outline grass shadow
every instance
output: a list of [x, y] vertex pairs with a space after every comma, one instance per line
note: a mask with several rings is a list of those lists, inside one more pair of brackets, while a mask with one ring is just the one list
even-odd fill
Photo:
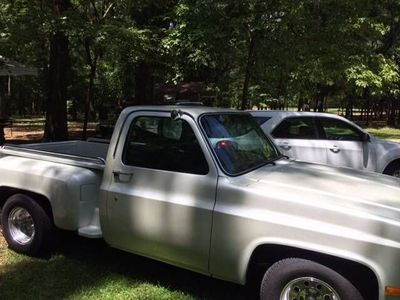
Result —
[[54, 254], [48, 259], [36, 259], [14, 254], [10, 254], [16, 260], [1, 270], [0, 265], [0, 299], [25, 299], [96, 298], [142, 299], [249, 299], [246, 288], [233, 284], [214, 279], [149, 259], [114, 249], [107, 246], [103, 240], [89, 240], [64, 232]]

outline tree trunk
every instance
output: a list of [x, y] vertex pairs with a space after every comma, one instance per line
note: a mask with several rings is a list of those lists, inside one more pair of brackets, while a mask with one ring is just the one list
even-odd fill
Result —
[[[59, 141], [68, 139], [67, 116], [66, 94], [67, 80], [67, 74], [69, 66], [69, 42], [67, 37], [62, 31], [58, 31], [50, 37], [50, 52], [49, 65], [48, 88], [48, 93], [44, 139], [48, 141]], [[53, 0], [53, 10], [55, 14], [59, 15], [70, 7], [70, 3], [69, 0]]]
[[96, 71], [96, 66], [92, 67], [91, 68], [91, 69], [89, 77], [89, 83], [86, 96], [85, 109], [84, 120], [82, 136], [82, 140], [86, 140], [87, 138], [87, 130], [89, 119], [89, 114], [92, 106], [93, 100], [93, 94], [94, 82]]
[[141, 105], [145, 104], [149, 105], [156, 104], [154, 101], [154, 86], [153, 69], [150, 63], [143, 61], [137, 67], [135, 79], [135, 104]]
[[2, 79], [2, 77], [0, 77], [0, 118], [4, 118], [6, 116], [5, 107], [5, 98], [4, 87], [4, 83]]
[[304, 106], [304, 100], [301, 96], [298, 100], [297, 111], [302, 111]]
[[317, 85], [317, 92], [315, 96], [314, 97], [314, 111], [321, 112], [323, 112], [324, 108], [324, 100], [328, 93], [328, 91], [326, 87], [322, 85]]
[[398, 126], [399, 123], [400, 125], [400, 103], [398, 98], [394, 98], [396, 99], [394, 101], [396, 102], [397, 110], [397, 121], [396, 125]]
[[345, 117], [349, 119], [352, 119], [353, 115], [353, 107], [354, 103], [353, 98], [354, 97], [353, 94], [350, 93], [346, 95], [346, 104], [345, 113]]
[[84, 120], [82, 136], [82, 140], [86, 140], [87, 138], [87, 128], [89, 119], [89, 115], [90, 111], [93, 106], [93, 98], [94, 80], [96, 75], [97, 65], [97, 60], [98, 56], [96, 52], [93, 59], [91, 55], [89, 41], [87, 38], [85, 41], [85, 47], [87, 58], [88, 63], [90, 67], [89, 79], [89, 83], [86, 96], [85, 109]]
[[320, 95], [317, 105], [317, 111], [319, 112], [323, 112], [324, 110], [324, 105], [325, 97], [324, 95]]
[[396, 101], [394, 97], [392, 96], [390, 96], [388, 103], [391, 103], [389, 104], [388, 119], [388, 125], [391, 126], [395, 126], [396, 124], [396, 107], [395, 103]]
[[252, 37], [251, 35], [248, 51], [248, 56], [246, 61], [245, 74], [244, 82], [243, 86], [241, 104], [240, 108], [243, 110], [248, 109], [249, 102], [248, 99], [248, 93], [251, 74], [253, 63], [254, 65], [254, 60], [256, 41], [256, 35], [255, 33]]

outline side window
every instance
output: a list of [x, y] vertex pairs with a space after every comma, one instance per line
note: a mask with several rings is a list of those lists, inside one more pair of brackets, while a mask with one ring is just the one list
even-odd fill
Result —
[[131, 125], [123, 156], [123, 163], [127, 165], [146, 168], [163, 170], [186, 173], [199, 174], [203, 175], [208, 173], [208, 165], [197, 139], [190, 125], [185, 120], [175, 120], [165, 117], [139, 117], [134, 119]]
[[280, 123], [272, 132], [273, 137], [277, 138], [298, 139], [317, 139], [318, 137], [317, 133], [315, 128], [313, 119], [309, 117], [294, 117], [292, 118], [287, 118]]
[[361, 137], [360, 133], [357, 129], [346, 123], [340, 120], [325, 118], [319, 118], [319, 120], [327, 140], [335, 140], [356, 141], [360, 141]]

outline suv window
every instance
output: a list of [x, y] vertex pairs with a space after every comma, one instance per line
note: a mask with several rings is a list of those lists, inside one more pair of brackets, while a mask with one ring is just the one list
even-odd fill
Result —
[[267, 121], [271, 119], [271, 117], [259, 116], [254, 116], [252, 117], [256, 120], [257, 124], [261, 126], [262, 125], [267, 122]]
[[184, 120], [175, 120], [165, 117], [149, 117], [138, 117], [134, 119], [131, 125], [123, 156], [123, 163], [127, 165], [139, 167], [177, 172], [197, 174], [207, 174], [209, 170], [208, 165], [197, 139], [190, 125]]
[[317, 139], [318, 137], [314, 123], [313, 118], [309, 117], [290, 117], [283, 120], [272, 132], [273, 137], [276, 138], [299, 139]]
[[327, 118], [319, 118], [320, 123], [323, 129], [325, 136], [326, 140], [336, 140], [357, 141], [361, 141], [361, 136], [359, 130], [347, 123], [340, 120]]

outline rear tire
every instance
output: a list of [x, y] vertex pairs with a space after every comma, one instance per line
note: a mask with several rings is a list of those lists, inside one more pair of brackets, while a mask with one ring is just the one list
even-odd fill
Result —
[[7, 199], [2, 211], [1, 218], [3, 230], [3, 234], [10, 248], [16, 252], [32, 256], [37, 256], [43, 254], [48, 250], [52, 235], [53, 229], [53, 225], [48, 215], [40, 205], [30, 197], [22, 194], [16, 194]]
[[260, 299], [265, 300], [319, 299], [330, 300], [363, 300], [362, 296], [352, 283], [335, 271], [329, 268], [315, 262], [303, 259], [293, 258], [289, 258], [277, 262], [270, 267], [265, 274], [261, 284]]
[[392, 176], [399, 178], [400, 176], [400, 161], [395, 161], [391, 163], [385, 168], [385, 169], [383, 173], [384, 174]]

